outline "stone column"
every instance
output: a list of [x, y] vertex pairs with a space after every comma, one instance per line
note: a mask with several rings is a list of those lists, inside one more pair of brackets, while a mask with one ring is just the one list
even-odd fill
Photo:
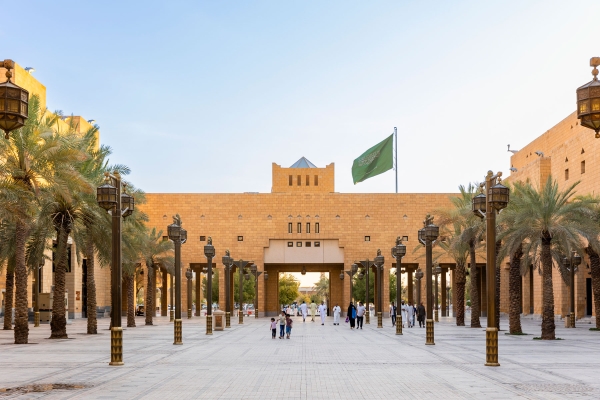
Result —
[[200, 269], [196, 268], [195, 270], [194, 268], [195, 276], [195, 294], [196, 310], [195, 315], [197, 316], [201, 316], [201, 276]]
[[162, 270], [162, 276], [161, 297], [161, 316], [167, 316], [168, 314], [168, 309], [167, 311], [168, 303], [167, 305], [168, 299], [168, 284], [167, 279], [168, 281], [168, 275], [166, 271], [167, 270]]
[[446, 312], [447, 299], [446, 296], [446, 274], [448, 270], [448, 268], [444, 267], [442, 267], [441, 274], [440, 273], [441, 283], [441, 316], [444, 317], [448, 316]]
[[413, 285], [413, 269], [406, 268], [407, 279], [407, 283], [408, 303], [412, 302], [414, 306], [414, 304], [415, 304], [413, 292], [414, 292]]

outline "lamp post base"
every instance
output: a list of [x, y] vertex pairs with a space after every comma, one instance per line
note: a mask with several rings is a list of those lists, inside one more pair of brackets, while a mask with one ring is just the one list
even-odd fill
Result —
[[370, 324], [370, 312], [368, 309], [365, 314], [365, 324]]
[[403, 324], [402, 320], [402, 316], [401, 314], [397, 314], [396, 317], [396, 335], [403, 335], [402, 330], [402, 324]]
[[435, 309], [434, 312], [434, 318], [435, 322], [439, 322], [439, 313], [437, 309]]
[[207, 315], [206, 318], [206, 335], [212, 335], [213, 333], [213, 316], [211, 315]]
[[231, 327], [231, 317], [230, 312], [226, 312], [226, 316], [225, 320], [226, 322], [226, 326], [224, 327], [229, 328]]
[[169, 322], [174, 322], [174, 310], [170, 310], [170, 318]]
[[40, 314], [39, 312], [35, 312], [34, 315], [34, 327], [39, 327], [40, 325]]
[[109, 365], [114, 366], [119, 366], [124, 365], [123, 360], [123, 331], [122, 327], [111, 327], [111, 360]]
[[569, 328], [574, 328], [576, 327], [575, 322], [575, 313], [570, 313], [569, 320]]
[[258, 310], [259, 309], [255, 308], [255, 319], [259, 318], [258, 317]]
[[174, 320], [174, 345], [182, 345], [182, 321], [181, 319], [178, 319]]
[[377, 328], [383, 328], [382, 319], [382, 314], [381, 312], [377, 312]]
[[239, 324], [243, 324], [243, 311], [240, 310], [239, 314], [238, 312], [239, 320]]
[[498, 332], [497, 328], [489, 328], [489, 326], [486, 330], [486, 361], [485, 366], [501, 366], [498, 362]]
[[426, 319], [426, 345], [435, 345], [434, 338], [434, 321], [431, 319]]
[[187, 315], [188, 319], [191, 319], [192, 317], [192, 310], [190, 309], [188, 309], [188, 311]]

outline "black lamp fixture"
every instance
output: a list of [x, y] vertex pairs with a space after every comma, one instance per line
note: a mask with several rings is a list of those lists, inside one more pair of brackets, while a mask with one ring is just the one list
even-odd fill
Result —
[[6, 139], [8, 139], [10, 131], [23, 127], [28, 117], [28, 106], [29, 92], [17, 85], [11, 82], [12, 74], [11, 70], [15, 65], [14, 61], [8, 59], [0, 62], [0, 67], [6, 68], [6, 82], [0, 84], [0, 129], [4, 130]]
[[600, 66], [600, 57], [592, 57], [590, 60], [590, 66], [593, 67], [592, 73], [593, 77], [593, 80], [580, 87], [576, 90], [577, 96], [577, 116], [580, 121], [582, 126], [586, 127], [595, 131], [595, 137], [600, 139], [600, 82], [597, 77], [598, 73], [597, 67]]

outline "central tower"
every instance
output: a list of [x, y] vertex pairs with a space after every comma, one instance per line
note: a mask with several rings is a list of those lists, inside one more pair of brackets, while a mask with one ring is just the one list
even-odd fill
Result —
[[283, 168], [275, 163], [272, 164], [272, 193], [308, 192], [311, 193], [330, 193], [334, 192], [334, 163], [329, 164], [324, 168], [319, 168], [304, 157], [302, 157], [289, 168]]

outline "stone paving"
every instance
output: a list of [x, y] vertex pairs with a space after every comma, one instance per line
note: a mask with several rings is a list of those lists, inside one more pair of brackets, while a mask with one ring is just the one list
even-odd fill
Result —
[[[205, 318], [183, 319], [183, 346], [173, 346], [173, 324], [165, 317], [156, 318], [155, 326], [144, 326], [143, 317], [137, 317], [137, 328], [127, 328], [124, 333], [124, 367], [109, 367], [109, 319], [99, 319], [99, 335], [85, 335], [85, 320], [78, 320], [68, 327], [70, 340], [49, 340], [49, 325], [30, 329], [30, 345], [12, 345], [12, 331], [0, 331], [0, 398], [99, 399], [196, 399], [382, 399], [386, 398], [437, 399], [463, 398], [468, 399], [507, 399], [518, 398], [537, 399], [600, 398], [600, 332], [589, 331], [590, 325], [580, 325], [575, 329], [557, 328], [557, 336], [566, 340], [548, 341], [532, 340], [541, 333], [539, 321], [523, 321], [524, 329], [530, 336], [511, 336], [500, 333], [500, 368], [484, 367], [485, 329], [453, 326], [451, 318], [436, 324], [435, 346], [425, 346], [425, 328], [404, 329], [404, 336], [396, 336], [389, 319], [384, 319], [385, 327], [379, 330], [373, 323], [358, 331], [349, 329], [345, 323], [334, 327], [330, 317], [325, 326], [295, 318], [291, 340], [271, 339], [268, 318], [247, 318], [243, 326], [232, 320], [232, 328], [205, 336]], [[81, 386], [72, 390], [53, 389], [49, 384], [72, 384]], [[36, 386], [37, 392], [15, 392], [14, 388]], [[508, 323], [502, 319], [503, 329]]]

